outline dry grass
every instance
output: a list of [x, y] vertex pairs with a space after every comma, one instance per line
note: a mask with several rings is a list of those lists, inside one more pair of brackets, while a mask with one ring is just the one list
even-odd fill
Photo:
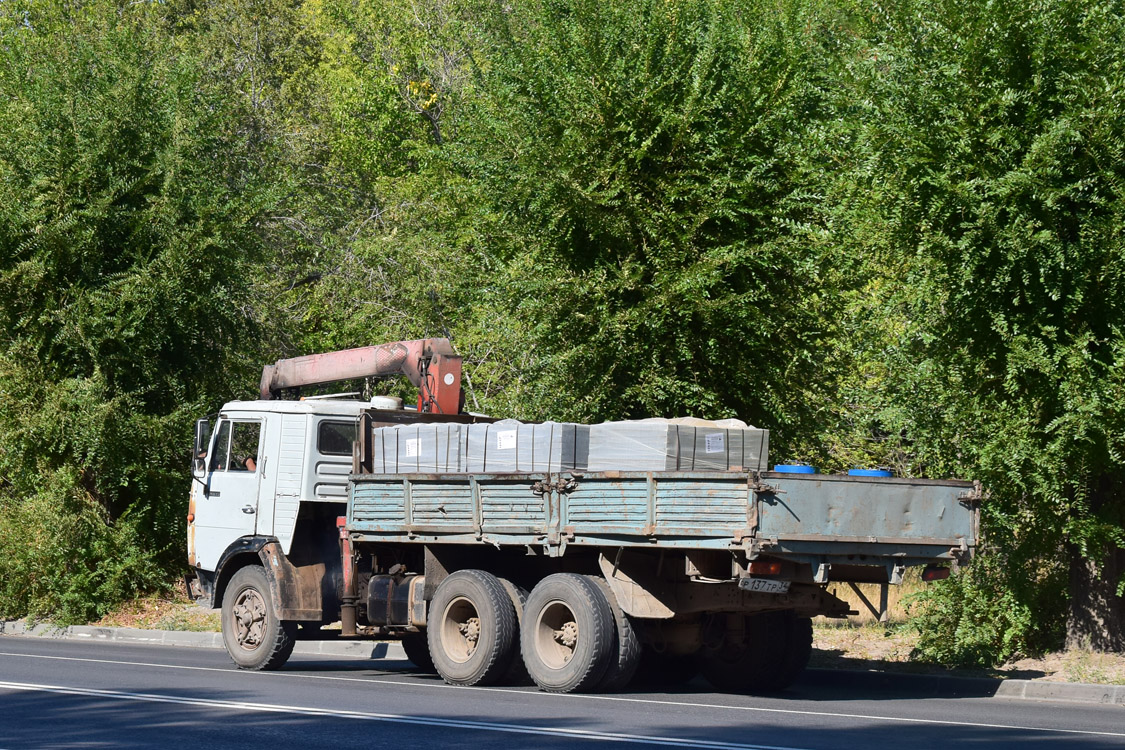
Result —
[[131, 601], [92, 625], [104, 627], [122, 627], [161, 630], [217, 632], [221, 629], [220, 615], [217, 610], [209, 610], [196, 605], [188, 596], [184, 585], [182, 581], [169, 596], [152, 595]]
[[828, 620], [818, 617], [814, 622], [814, 651], [810, 666], [814, 668], [940, 674], [970, 677], [1017, 678], [1049, 681], [1125, 685], [1125, 654], [1119, 654], [1074, 650], [1050, 653], [1038, 658], [1025, 658], [991, 669], [952, 669], [930, 664], [911, 661], [911, 654], [917, 641], [917, 634], [903, 624], [882, 625], [871, 619], [864, 623]]
[[[920, 579], [920, 570], [912, 568], [907, 571], [902, 585], [888, 586], [887, 594], [888, 602], [888, 622], [893, 623], [904, 623], [908, 618], [906, 599], [923, 590], [928, 585]], [[828, 590], [839, 598], [849, 603], [851, 608], [859, 613], [849, 617], [847, 621], [854, 624], [876, 623], [878, 620], [850, 585], [845, 583], [831, 583]], [[856, 584], [859, 591], [877, 609], [880, 603], [880, 584]]]

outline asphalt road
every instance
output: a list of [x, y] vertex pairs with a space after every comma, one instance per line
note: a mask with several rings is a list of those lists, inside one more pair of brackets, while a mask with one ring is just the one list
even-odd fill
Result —
[[676, 692], [638, 692], [606, 696], [547, 695], [530, 688], [453, 688], [436, 678], [414, 673], [407, 662], [294, 657], [283, 671], [268, 673], [241, 672], [233, 667], [223, 651], [4, 637], [0, 639], [0, 750], [31, 748], [302, 748], [520, 748], [675, 747], [804, 750], [893, 747], [917, 750], [985, 745], [991, 748], [1125, 748], [1125, 710], [1122, 706], [1070, 704], [982, 697], [937, 698], [904, 689], [901, 685], [860, 687], [814, 673], [781, 696], [766, 698], [715, 693], [696, 683]]

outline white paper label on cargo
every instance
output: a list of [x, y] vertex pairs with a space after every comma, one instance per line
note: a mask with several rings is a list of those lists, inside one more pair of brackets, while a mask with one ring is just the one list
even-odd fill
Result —
[[405, 457], [410, 458], [419, 457], [419, 449], [420, 439], [407, 439], [405, 442]]
[[705, 452], [709, 454], [725, 452], [724, 433], [712, 433], [705, 435]]
[[506, 430], [496, 432], [497, 443], [495, 447], [499, 450], [510, 450], [516, 448], [517, 440], [517, 430]]

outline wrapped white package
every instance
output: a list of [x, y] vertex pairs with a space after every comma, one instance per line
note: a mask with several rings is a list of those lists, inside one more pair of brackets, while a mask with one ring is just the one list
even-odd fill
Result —
[[730, 421], [725, 419], [723, 424], [692, 418], [683, 418], [675, 420], [654, 419], [602, 423], [590, 426], [588, 471], [691, 471], [766, 470], [768, 463], [768, 431], [751, 427], [729, 427]]
[[373, 428], [372, 433], [372, 473], [458, 473], [462, 471], [461, 456], [464, 426], [459, 424], [417, 424]]
[[575, 471], [585, 471], [589, 446], [589, 426], [559, 422], [525, 423], [514, 420], [503, 420], [492, 424], [471, 424], [464, 428], [465, 440], [463, 470], [472, 473], [500, 473], [513, 472], [536, 473]]

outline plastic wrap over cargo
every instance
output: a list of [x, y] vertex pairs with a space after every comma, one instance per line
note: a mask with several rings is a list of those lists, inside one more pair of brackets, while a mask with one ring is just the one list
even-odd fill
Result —
[[575, 471], [585, 471], [589, 447], [589, 426], [569, 423], [548, 422], [528, 424], [513, 420], [504, 420], [491, 424], [474, 424], [465, 426], [465, 448], [463, 452], [463, 470], [472, 473], [503, 473], [510, 472], [537, 473]]
[[461, 454], [464, 426], [459, 424], [418, 424], [387, 427], [377, 427], [372, 430], [372, 472], [377, 474], [384, 473], [458, 473], [462, 471]]
[[590, 426], [588, 471], [686, 471], [767, 470], [769, 430], [749, 427], [739, 420], [724, 420], [716, 422], [692, 418], [670, 420], [656, 419], [602, 423]]

